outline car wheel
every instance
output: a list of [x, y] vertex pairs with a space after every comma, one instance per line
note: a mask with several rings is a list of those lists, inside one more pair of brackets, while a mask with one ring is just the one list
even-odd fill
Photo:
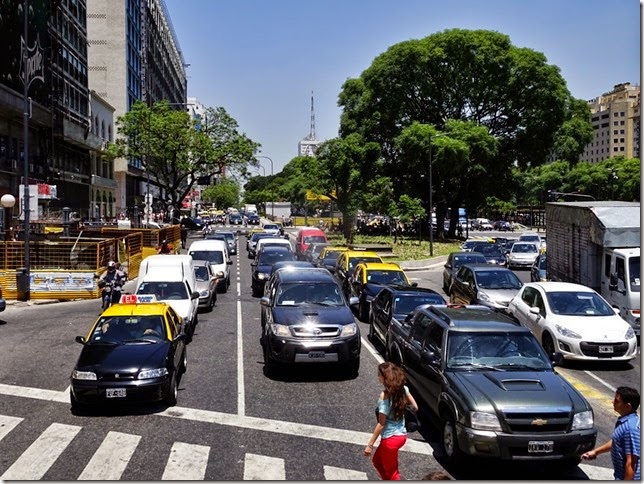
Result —
[[177, 404], [178, 390], [177, 378], [176, 372], [173, 372], [167, 388], [163, 399], [165, 403], [170, 406], [174, 406]]
[[223, 283], [221, 287], [221, 292], [223, 293], [227, 293], [228, 289], [229, 281], [227, 278]]
[[187, 356], [187, 350], [184, 346], [184, 349], [183, 354], [179, 370], [180, 374], [186, 373], [188, 361]]
[[550, 359], [555, 352], [556, 351], [554, 342], [552, 337], [549, 332], [545, 332], [542, 337], [542, 345], [547, 354]]
[[443, 282], [443, 290], [447, 296], [448, 294], [449, 296], [449, 287], [445, 280]]
[[263, 349], [264, 361], [264, 369], [265, 375], [270, 378], [276, 375], [277, 369], [277, 363], [270, 356], [269, 344], [266, 337], [264, 337]]
[[369, 323], [368, 340], [372, 342], [374, 341], [374, 334], [373, 321], [371, 320], [370, 319]]
[[458, 440], [454, 418], [450, 415], [442, 419], [442, 442], [445, 455], [448, 461], [453, 465], [457, 464], [462, 456], [461, 452], [458, 446]]
[[86, 406], [82, 404], [75, 398], [73, 393], [70, 388], [70, 396], [71, 410], [72, 414], [76, 415], [80, 415], [84, 414], [86, 410]]
[[361, 302], [360, 306], [358, 307], [360, 308], [359, 313], [359, 319], [363, 322], [368, 323], [369, 319], [369, 314], [367, 304], [366, 302]]
[[357, 360], [352, 360], [346, 364], [346, 371], [347, 375], [353, 378], [357, 377], [359, 373], [360, 363], [360, 359], [355, 359]]
[[207, 307], [207, 312], [209, 312], [213, 311], [215, 305], [216, 297], [214, 294], [211, 294], [210, 302], [209, 303]]

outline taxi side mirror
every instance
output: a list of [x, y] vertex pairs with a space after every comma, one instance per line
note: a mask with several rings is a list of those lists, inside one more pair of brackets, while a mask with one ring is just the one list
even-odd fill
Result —
[[193, 291], [190, 296], [191, 301], [192, 300], [200, 298], [199, 297], [199, 292], [195, 291]]

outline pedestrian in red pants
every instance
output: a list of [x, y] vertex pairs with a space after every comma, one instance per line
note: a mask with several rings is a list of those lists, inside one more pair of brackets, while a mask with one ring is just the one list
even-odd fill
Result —
[[398, 452], [407, 440], [404, 415], [406, 405], [411, 405], [415, 410], [419, 409], [416, 402], [406, 385], [406, 380], [403, 369], [389, 361], [378, 365], [378, 378], [384, 388], [379, 397], [376, 412], [378, 420], [371, 437], [364, 451], [365, 456], [371, 455], [376, 440], [380, 437], [380, 443], [372, 458], [372, 463], [383, 480], [401, 480], [398, 464]]

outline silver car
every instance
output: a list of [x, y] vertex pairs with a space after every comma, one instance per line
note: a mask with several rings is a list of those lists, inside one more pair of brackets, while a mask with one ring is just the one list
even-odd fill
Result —
[[536, 244], [531, 242], [522, 242], [516, 241], [507, 256], [507, 268], [511, 269], [514, 267], [531, 267], [539, 254], [539, 250]]
[[212, 311], [217, 301], [217, 284], [218, 280], [209, 261], [201, 260], [194, 260], [193, 262], [196, 280], [196, 291], [199, 292], [199, 301], [198, 308]]

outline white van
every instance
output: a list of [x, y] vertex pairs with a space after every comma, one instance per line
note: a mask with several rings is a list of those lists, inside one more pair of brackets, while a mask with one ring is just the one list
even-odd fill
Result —
[[192, 287], [194, 288], [196, 284], [196, 279], [194, 279], [194, 270], [193, 259], [191, 256], [183, 254], [165, 254], [163, 255], [154, 255], [146, 257], [141, 263], [139, 269], [138, 280], [141, 281], [142, 279], [151, 268], [158, 267], [173, 271], [173, 266], [182, 275], [190, 281]]
[[230, 265], [232, 265], [232, 261], [229, 256], [227, 242], [223, 240], [213, 239], [205, 239], [203, 240], [196, 240], [191, 243], [188, 250], [188, 255], [196, 260], [206, 260], [210, 262], [214, 272], [218, 279], [217, 286], [218, 290], [225, 293], [230, 285]]
[[136, 294], [154, 294], [159, 302], [165, 302], [171, 306], [182, 319], [183, 330], [187, 336], [187, 342], [191, 342], [198, 319], [199, 292], [196, 291], [196, 279], [193, 268], [191, 276], [185, 275], [178, 265], [175, 271], [171, 266], [157, 266], [148, 268], [144, 275], [138, 277]]

